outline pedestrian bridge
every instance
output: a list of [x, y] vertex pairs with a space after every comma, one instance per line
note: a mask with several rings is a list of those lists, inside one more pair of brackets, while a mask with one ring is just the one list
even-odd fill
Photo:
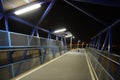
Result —
[[[86, 49], [80, 48], [82, 49], [77, 49], [69, 51], [62, 55], [50, 61], [43, 64], [28, 71], [12, 79], [13, 80], [119, 80], [120, 78], [120, 76], [116, 76], [112, 74], [114, 73], [115, 71], [117, 75], [120, 75], [118, 71], [114, 70], [115, 67], [119, 67], [115, 65], [119, 65], [120, 63], [118, 63], [107, 57], [104, 56], [106, 55], [102, 55], [97, 52], [96, 54], [94, 51], [96, 50], [90, 49]], [[106, 64], [106, 62], [108, 62], [109, 59], [109, 64], [110, 65], [112, 66], [106, 66], [104, 65], [104, 67], [101, 65], [104, 64]], [[91, 54], [90, 51], [95, 53], [93, 54]], [[108, 69], [110, 70], [108, 71], [107, 69]], [[108, 60], [106, 60], [107, 58]], [[108, 68], [106, 67], [110, 67]]]
[[50, 61], [27, 72], [13, 79], [14, 80], [95, 80], [93, 74], [91, 70], [90, 65], [88, 61], [88, 58], [87, 58], [85, 49], [80, 49], [80, 52], [76, 51], [78, 50], [73, 50], [66, 53], [57, 58]]
[[[119, 38], [120, 30], [120, 2], [115, 0], [109, 0], [111, 1], [105, 0], [48, 0], [0, 0], [0, 80], [120, 80], [120, 36]], [[59, 29], [59, 26], [65, 26], [65, 31], [59, 33], [55, 33], [56, 31], [55, 29]], [[30, 13], [25, 11], [29, 10], [36, 5], [39, 7]], [[16, 14], [16, 13], [22, 10], [26, 12], [22, 15]], [[58, 32], [62, 30], [57, 30]], [[76, 38], [73, 40], [74, 36]]]

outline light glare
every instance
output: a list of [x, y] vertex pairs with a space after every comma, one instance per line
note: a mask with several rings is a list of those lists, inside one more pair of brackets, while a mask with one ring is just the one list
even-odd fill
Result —
[[67, 37], [65, 38], [71, 37], [74, 35], [70, 34], [64, 37]]
[[41, 7], [40, 3], [38, 3], [33, 5], [32, 5], [22, 9], [18, 10], [14, 12], [16, 15], [19, 15], [30, 11], [38, 8]]
[[64, 28], [62, 29], [61, 29], [54, 31], [54, 33], [58, 33], [66, 31], [66, 29]]

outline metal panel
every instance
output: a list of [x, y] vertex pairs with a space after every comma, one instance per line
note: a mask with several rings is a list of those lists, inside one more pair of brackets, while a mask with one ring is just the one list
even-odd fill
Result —
[[0, 67], [0, 80], [9, 80], [11, 77], [11, 66], [10, 65], [6, 65], [8, 66]]
[[39, 47], [40, 45], [40, 38], [38, 38], [34, 36], [35, 37], [29, 37], [29, 41], [30, 47]]
[[9, 46], [8, 37], [8, 32], [2, 31], [0, 29], [0, 49], [2, 47]]
[[47, 39], [43, 38], [40, 38], [40, 46], [43, 47], [47, 46]]
[[51, 39], [48, 40], [48, 45], [53, 46], [55, 46], [55, 41], [54, 41]]
[[13, 46], [18, 47], [27, 47], [28, 45], [28, 35], [21, 34], [17, 33], [10, 32], [11, 45], [11, 47], [15, 47]]

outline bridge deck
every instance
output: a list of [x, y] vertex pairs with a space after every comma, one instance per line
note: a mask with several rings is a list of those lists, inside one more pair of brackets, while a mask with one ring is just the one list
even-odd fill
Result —
[[55, 59], [53, 59], [53, 60], [38, 67], [23, 74], [15, 78], [14, 80], [92, 80], [91, 76], [87, 62], [85, 55], [84, 50], [80, 50], [80, 52], [73, 50], [75, 51], [71, 51]]

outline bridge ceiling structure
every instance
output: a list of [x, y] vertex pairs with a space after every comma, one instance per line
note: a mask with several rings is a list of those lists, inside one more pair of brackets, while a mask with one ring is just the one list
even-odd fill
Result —
[[[71, 32], [76, 38], [75, 41], [79, 40], [88, 42], [90, 39], [92, 37], [98, 33], [106, 27], [111, 25], [114, 22], [120, 18], [120, 1], [118, 0], [109, 0], [111, 1], [105, 0], [66, 0], [56, 0], [55, 4], [46, 16], [40, 23], [38, 26], [41, 28], [48, 30], [51, 32], [52, 32], [56, 29], [63, 27], [67, 28], [67, 30]], [[32, 3], [38, 2], [42, 2], [43, 3], [41, 8], [25, 14], [17, 16], [18, 17], [35, 25], [39, 23], [39, 20], [42, 16], [46, 9], [53, 0], [0, 0], [4, 2], [3, 3], [5, 9], [5, 13], [9, 14], [18, 9], [24, 6], [28, 5]], [[9, 30], [15, 32], [19, 32], [27, 34], [28, 34], [33, 30], [29, 26], [16, 21], [10, 18], [8, 19], [9, 25]], [[4, 26], [4, 24], [2, 24], [4, 20], [3, 18], [0, 18], [0, 29], [5, 29], [1, 26]], [[119, 34], [118, 32], [120, 31], [120, 27], [117, 27], [115, 32], [117, 32], [114, 34]], [[41, 37], [42, 36], [46, 36], [47, 35], [43, 32], [40, 32]], [[117, 39], [119, 40], [114, 42], [119, 42], [120, 39]], [[2, 9], [0, 9], [0, 12], [2, 12]], [[120, 26], [118, 23], [116, 26]], [[17, 15], [12, 14], [15, 16]], [[117, 38], [115, 37], [114, 37], [115, 39]]]

